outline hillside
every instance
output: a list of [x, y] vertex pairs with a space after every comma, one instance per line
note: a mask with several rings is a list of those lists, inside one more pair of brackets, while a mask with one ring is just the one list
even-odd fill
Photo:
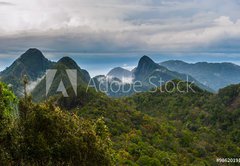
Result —
[[193, 77], [199, 81], [203, 84], [217, 91], [222, 88], [229, 85], [239, 83], [240, 81], [240, 66], [230, 63], [213, 63], [201, 62], [190, 64], [192, 63], [187, 63], [182, 61], [174, 60], [169, 60], [171, 61], [166, 61], [159, 64], [166, 67], [170, 70], [191, 75]]
[[161, 86], [165, 83], [172, 80], [176, 79], [185, 81], [189, 82], [193, 82], [193, 83], [201, 88], [211, 92], [213, 91], [208, 87], [202, 84], [190, 75], [184, 74], [169, 70], [167, 68], [156, 63], [151, 59], [147, 56], [144, 56], [139, 60], [138, 65], [134, 70], [133, 74], [134, 76], [134, 81], [141, 81], [143, 85], [146, 88], [142, 88], [145, 89], [150, 90], [151, 88], [155, 88]]
[[46, 70], [52, 67], [54, 63], [50, 61], [46, 58], [44, 56], [40, 50], [33, 48], [32, 48], [28, 50], [23, 54], [16, 60], [10, 66], [0, 73], [0, 80], [6, 83], [11, 85], [15, 93], [19, 96], [21, 96], [23, 92], [23, 86], [22, 79], [25, 74], [29, 78], [29, 82], [34, 81], [41, 77], [45, 74]]
[[[103, 93], [96, 92], [93, 88], [89, 88], [87, 92], [84, 84], [78, 85], [77, 92], [77, 96], [71, 86], [67, 90], [70, 97], [64, 97], [60, 94], [54, 95], [45, 102], [38, 104], [33, 104], [30, 99], [21, 100], [19, 107], [19, 118], [23, 118], [17, 123], [11, 123], [12, 127], [7, 127], [5, 133], [12, 133], [10, 140], [15, 141], [9, 149], [6, 141], [0, 146], [4, 148], [9, 152], [8, 157], [0, 156], [4, 161], [21, 159], [22, 155], [15, 153], [24, 150], [23, 156], [29, 156], [21, 160], [27, 164], [30, 160], [35, 163], [41, 162], [46, 164], [50, 161], [54, 163], [72, 162], [81, 164], [89, 162], [89, 164], [97, 165], [97, 163], [113, 163], [110, 165], [141, 165], [139, 166], [151, 165], [216, 165], [216, 158], [228, 157], [230, 158], [240, 155], [240, 134], [238, 130], [240, 113], [240, 85], [233, 85], [220, 90], [218, 94], [213, 94], [203, 90], [196, 86], [192, 86], [195, 92], [190, 92], [182, 93], [187, 89], [188, 82], [183, 83], [181, 80], [173, 80], [174, 84], [170, 84], [158, 88], [157, 92], [145, 92], [136, 94], [130, 97], [116, 99], [110, 98]], [[8, 86], [4, 86], [4, 92], [1, 96], [11, 99], [11, 103], [6, 102], [4, 98], [0, 105], [6, 112], [3, 117], [11, 119], [0, 122], [6, 126], [8, 120], [14, 120], [11, 115], [16, 108], [12, 105], [17, 102], [13, 95], [5, 90]], [[87, 160], [79, 158], [78, 154], [75, 150], [80, 149], [81, 155], [85, 152]], [[98, 128], [91, 126], [91, 122], [102, 124]], [[60, 60], [61, 69], [64, 65], [66, 60]], [[73, 151], [69, 150], [67, 154], [63, 153], [70, 148], [76, 149]], [[1, 134], [1, 138], [5, 139], [7, 135]], [[96, 156], [97, 160], [92, 160], [92, 156]], [[94, 138], [94, 142], [86, 141]], [[72, 160], [71, 156], [74, 156], [77, 160]], [[2, 88], [0, 84], [0, 94]], [[21, 149], [15, 144], [20, 145]], [[49, 147], [53, 150], [48, 151]], [[98, 142], [104, 143], [99, 145]], [[58, 152], [59, 148], [63, 149]]]
[[[81, 85], [87, 87], [90, 77], [89, 73], [85, 70], [81, 69], [76, 63], [74, 60], [68, 57], [62, 57], [57, 63], [53, 65], [51, 69], [56, 71], [55, 75], [51, 75], [51, 82], [47, 83], [46, 78], [46, 76], [40, 81], [34, 89], [31, 94], [32, 94], [34, 101], [41, 101], [57, 94], [62, 94], [57, 92], [60, 85], [64, 86], [66, 90], [70, 90], [66, 93], [70, 93], [70, 91], [76, 91], [76, 89], [74, 89], [74, 85], [75, 86]], [[68, 69], [72, 69], [76, 71], [76, 79], [74, 73], [72, 74], [74, 75], [69, 75], [67, 72]], [[72, 83], [70, 79], [72, 78], [77, 82], [73, 83]], [[48, 89], [48, 92], [45, 91]]]
[[68, 165], [72, 166], [79, 165], [91, 165], [95, 166], [100, 165], [113, 165], [115, 153], [112, 147], [108, 129], [101, 118], [95, 121], [81, 118], [62, 110], [58, 107], [56, 107], [50, 102], [38, 104], [32, 103], [30, 98], [28, 97], [19, 101], [4, 83], [0, 83], [0, 124], [1, 122], [0, 131], [0, 165], [16, 165], [20, 166], [31, 165], [35, 166], [42, 165]]
[[[92, 90], [90, 94], [91, 98], [85, 98], [89, 95], [83, 89], [80, 96], [71, 98], [61, 98], [57, 100], [60, 107], [67, 111], [73, 112], [81, 117], [92, 119], [96, 119], [103, 116], [111, 134], [111, 138], [114, 143], [114, 149], [119, 153], [118, 164], [132, 164], [146, 165], [150, 163], [158, 165], [185, 165], [191, 165], [199, 164], [216, 165], [216, 158], [223, 156], [233, 157], [240, 154], [239, 145], [240, 145], [239, 134], [237, 127], [239, 124], [239, 107], [235, 108], [230, 114], [228, 111], [232, 106], [232, 104], [223, 104], [225, 99], [234, 103], [239, 97], [239, 93], [235, 93], [234, 89], [240, 87], [240, 85], [235, 85], [235, 87], [227, 87], [216, 95], [202, 90], [195, 85], [193, 88], [195, 92], [182, 93], [177, 91], [174, 86], [167, 87], [169, 91], [172, 87], [172, 93], [168, 93], [164, 88], [153, 93], [149, 92], [140, 93], [124, 99], [111, 99], [104, 95], [100, 95]], [[186, 83], [181, 85], [180, 89], [183, 90], [186, 88]], [[174, 80], [176, 86], [180, 80]]]

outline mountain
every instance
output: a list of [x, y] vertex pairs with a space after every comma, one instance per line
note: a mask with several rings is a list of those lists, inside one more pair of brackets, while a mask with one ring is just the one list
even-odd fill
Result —
[[[36, 101], [40, 101], [49, 97], [59, 94], [61, 94], [56, 92], [60, 89], [64, 87], [67, 95], [71, 93], [75, 93], [76, 96], [77, 91], [78, 90], [74, 88], [78, 86], [79, 85], [86, 86], [87, 88], [88, 83], [91, 79], [89, 73], [85, 70], [81, 69], [74, 60], [69, 57], [62, 57], [56, 64], [52, 66], [52, 70], [53, 72], [55, 69], [55, 73], [52, 75], [50, 75], [50, 82], [47, 82], [46, 76], [42, 79], [38, 85], [36, 86], [32, 92], [33, 99]], [[69, 69], [73, 69], [73, 72], [68, 72]], [[49, 72], [51, 72], [51, 70], [50, 69]]]
[[50, 68], [54, 63], [45, 58], [41, 51], [35, 48], [32, 48], [28, 50], [23, 54], [16, 60], [14, 61], [12, 65], [0, 73], [0, 80], [6, 83], [7, 84], [11, 84], [12, 87], [14, 91], [17, 95], [21, 95], [23, 90], [22, 81], [22, 77], [26, 74], [30, 82], [32, 81], [36, 81], [38, 78], [42, 77], [46, 70]]
[[106, 75], [109, 77], [114, 77], [119, 79], [124, 82], [131, 82], [132, 78], [132, 72], [123, 68], [119, 67], [117, 67], [113, 69], [109, 71], [110, 72]]
[[143, 80], [148, 76], [155, 70], [160, 69], [158, 70], [162, 70], [162, 72], [168, 71], [166, 69], [166, 68], [161, 66], [157, 64], [151, 59], [147, 56], [146, 55], [140, 58], [142, 59], [139, 60], [137, 68], [134, 69], [134, 75], [136, 80]]
[[170, 70], [191, 75], [193, 77], [205, 85], [216, 91], [220, 90], [219, 89], [231, 84], [235, 84], [240, 82], [240, 66], [230, 63], [214, 63], [200, 62], [192, 64], [177, 60], [169, 60], [171, 61], [166, 61], [159, 64], [169, 69]]
[[182, 80], [190, 82], [193, 82], [198, 86], [203, 89], [210, 91], [212, 91], [210, 88], [202, 84], [190, 75], [178, 73], [179, 72], [172, 71], [163, 66], [160, 65], [156, 63], [151, 59], [147, 56], [143, 56], [139, 61], [138, 66], [134, 69], [133, 73], [134, 77], [134, 81], [141, 81], [144, 87], [144, 89], [149, 89], [160, 86], [167, 82], [175, 79]]
[[91, 79], [90, 86], [94, 88], [97, 91], [107, 94], [108, 96], [115, 97], [119, 97], [128, 96], [134, 93], [133, 89], [131, 84], [126, 82], [122, 82], [122, 80], [116, 77], [111, 77], [103, 75], [100, 75], [96, 76]]
[[61, 58], [53, 68], [53, 69], [57, 68], [58, 69], [62, 69], [60, 68], [62, 64], [63, 65], [67, 68], [64, 69], [74, 69], [78, 71], [79, 72], [78, 75], [80, 80], [81, 78], [80, 82], [81, 81], [84, 83], [88, 83], [91, 78], [88, 72], [88, 71], [85, 70], [80, 68], [78, 65], [72, 58], [68, 57], [65, 57]]
[[[5, 84], [0, 83], [0, 109], [2, 129], [0, 130], [1, 140], [0, 148], [5, 150], [0, 152], [0, 163], [18, 165], [33, 165], [43, 164], [48, 165], [141, 165], [217, 165], [216, 159], [225, 156], [232, 158], [240, 155], [240, 133], [239, 129], [240, 121], [240, 85], [231, 85], [220, 90], [215, 94], [203, 90], [195, 85], [191, 86], [195, 92], [182, 93], [178, 90], [186, 90], [188, 83], [179, 79], [172, 79], [182, 74], [171, 71], [160, 65], [156, 65], [151, 59], [146, 56], [140, 59], [139, 64], [134, 71], [137, 80], [147, 81], [151, 76], [162, 77], [166, 79], [171, 78], [172, 84], [163, 85], [154, 92], [145, 92], [133, 94], [132, 96], [116, 99], [97, 92], [92, 87], [86, 92], [86, 84], [89, 77], [87, 71], [83, 70], [69, 57], [62, 58], [50, 68], [57, 70], [50, 88], [48, 96], [52, 96], [50, 100], [45, 97], [46, 81], [41, 81], [37, 86], [35, 93], [39, 99], [48, 99], [44, 103], [32, 103], [30, 98], [20, 100], [19, 104], [12, 93]], [[66, 70], [73, 69], [77, 70], [78, 87], [76, 95]], [[66, 85], [69, 96], [55, 95], [55, 91], [61, 81]], [[109, 77], [103, 76], [96, 77], [100, 82]], [[12, 110], [18, 110], [20, 116], [13, 116]], [[122, 82], [115, 77], [111, 82], [116, 81]], [[113, 162], [105, 162], [106, 159]], [[160, 74], [155, 74], [156, 70]], [[179, 85], [179, 89], [175, 88]]]
[[91, 83], [90, 85], [96, 89], [96, 91], [99, 91], [104, 93], [112, 97], [121, 97], [131, 95], [133, 92], [132, 86], [131, 85], [133, 78], [132, 72], [128, 70], [124, 69], [120, 67], [116, 67], [109, 71], [107, 75], [99, 75], [92, 78]]
[[152, 59], [145, 55], [139, 60], [138, 65], [134, 70], [130, 71], [124, 69], [119, 67], [113, 69], [105, 76], [101, 75], [94, 77], [91, 81], [91, 87], [95, 87], [97, 91], [105, 92], [109, 96], [114, 97], [118, 97], [129, 96], [135, 93], [148, 91], [154, 88], [155, 89], [163, 85], [167, 82], [173, 80], [180, 80], [194, 83], [202, 89], [213, 92], [213, 90], [206, 86], [202, 84], [190, 75], [183, 74], [173, 71], [168, 70], [167, 68], [156, 63]]

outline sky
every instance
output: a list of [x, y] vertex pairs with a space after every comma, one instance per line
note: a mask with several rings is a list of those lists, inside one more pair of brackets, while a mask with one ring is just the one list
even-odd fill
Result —
[[221, 62], [225, 61], [240, 64], [240, 0], [130, 0], [50, 0], [0, 0], [0, 71], [10, 65], [14, 59], [18, 57], [29, 48], [37, 48], [41, 50], [48, 59], [57, 60], [64, 56], [69, 56], [76, 60], [81, 67], [87, 69], [92, 76], [100, 74], [105, 74], [112, 68], [118, 66], [130, 69], [137, 65], [138, 59], [144, 55], [148, 55], [158, 62], [171, 59], [177, 59], [189, 62], [205, 61], [214, 62]]

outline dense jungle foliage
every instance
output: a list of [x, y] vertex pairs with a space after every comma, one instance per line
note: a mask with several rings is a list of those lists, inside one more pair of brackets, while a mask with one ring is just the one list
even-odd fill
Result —
[[[114, 99], [90, 89], [86, 92], [85, 87], [78, 86], [78, 96], [72, 95], [68, 98], [57, 96], [40, 103], [33, 103], [30, 96], [24, 99], [17, 99], [7, 86], [1, 83], [0, 88], [0, 165], [134, 165], [147, 166], [170, 165], [217, 165], [216, 158], [223, 158], [240, 157], [240, 132], [238, 128], [240, 124], [240, 85], [232, 85], [220, 90], [218, 94], [213, 94], [202, 90], [194, 86], [194, 92], [181, 93], [173, 87], [168, 87], [168, 92], [171, 88], [171, 93], [167, 92], [164, 88], [154, 92], [148, 92], [136, 94], [130, 97]], [[186, 88], [184, 83], [181, 88], [183, 90]]]

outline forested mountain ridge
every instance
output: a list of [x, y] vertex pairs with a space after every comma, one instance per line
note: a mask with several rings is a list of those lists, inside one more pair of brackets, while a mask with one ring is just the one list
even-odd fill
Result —
[[231, 84], [235, 84], [240, 82], [240, 66], [230, 63], [209, 63], [205, 62], [191, 63], [187, 63], [182, 61], [176, 60], [171, 60], [163, 62], [159, 64], [168, 68], [168, 69], [173, 71], [177, 71], [181, 73], [185, 73], [190, 75], [202, 83], [217, 91], [222, 88]]
[[[81, 117], [92, 119], [96, 119], [100, 116], [103, 116], [111, 134], [114, 145], [114, 149], [121, 154], [118, 162], [122, 164], [132, 165], [136, 164], [141, 165], [194, 165], [198, 164], [209, 165], [217, 165], [216, 158], [220, 158], [224, 156], [232, 157], [240, 155], [240, 134], [237, 128], [239, 124], [240, 113], [239, 106], [239, 91], [236, 92], [236, 88], [239, 89], [240, 85], [229, 86], [221, 90], [219, 94], [213, 94], [203, 90], [195, 86], [193, 88], [195, 92], [181, 93], [171, 85], [164, 91], [164, 87], [153, 93], [149, 92], [139, 93], [127, 98], [119, 99], [111, 99], [106, 96], [96, 97], [96, 96], [84, 101], [86, 97], [62, 98], [58, 99], [59, 106], [65, 110], [73, 112]], [[186, 84], [182, 84], [180, 88], [182, 90], [186, 89]], [[234, 109], [232, 103], [238, 102], [238, 107], [235, 103]], [[174, 80], [177, 85], [180, 80]], [[172, 88], [172, 93], [167, 92]], [[87, 94], [82, 96], [88, 96]], [[229, 114], [229, 108], [231, 111]]]
[[[193, 64], [189, 64], [179, 61], [167, 61], [160, 64], [155, 63], [152, 59], [147, 56], [143, 56], [143, 57], [139, 59], [138, 65], [135, 69], [131, 71], [118, 67], [113, 69], [101, 80], [105, 80], [103, 85], [108, 86], [113, 82], [117, 82], [118, 85], [113, 88], [116, 89], [120, 86], [121, 91], [115, 92], [111, 92], [108, 90], [106, 90], [107, 95], [114, 97], [128, 96], [134, 94], [134, 91], [132, 87], [134, 82], [139, 81], [143, 84], [141, 88], [138, 89], [138, 91], [147, 91], [158, 86], [160, 86], [166, 82], [171, 80], [176, 79], [193, 82], [200, 87], [212, 92], [217, 89], [215, 87], [213, 91], [209, 86], [218, 86], [218, 84], [222, 84], [220, 87], [226, 86], [232, 83], [237, 83], [239, 66], [228, 63], [217, 64], [203, 63], [195, 63], [193, 70], [190, 66]], [[28, 78], [30, 83], [31, 82], [42, 79], [42, 78], [48, 69], [53, 69], [53, 67], [56, 62], [52, 62], [45, 58], [41, 51], [37, 49], [33, 48], [28, 50], [22, 55], [9, 67], [5, 70], [0, 73], [0, 79], [4, 82], [11, 85], [14, 91], [18, 96], [23, 94], [22, 78], [25, 74]], [[65, 57], [61, 59], [65, 65], [70, 66], [72, 69], [81, 70], [81, 77], [87, 82], [86, 80], [90, 80], [90, 77], [88, 71], [81, 69], [76, 62]], [[220, 75], [227, 75], [230, 79], [219, 80], [221, 76], [217, 76], [216, 70], [219, 70]], [[101, 78], [97, 76], [93, 78], [97, 84], [102, 83], [97, 78]], [[163, 81], [160, 85], [159, 81]], [[95, 88], [99, 90], [99, 86]], [[107, 87], [103, 87], [103, 89], [107, 89]], [[128, 92], [124, 92], [126, 88]], [[32, 89], [34, 89], [35, 84]]]
[[24, 53], [16, 60], [12, 63], [13, 64], [4, 70], [5, 71], [0, 72], [0, 80], [6, 83], [7, 84], [11, 85], [14, 91], [17, 95], [22, 95], [23, 92], [22, 79], [25, 74], [28, 77], [29, 81], [36, 81], [36, 80], [44, 75], [47, 69], [51, 68], [53, 65], [55, 63], [50, 61], [46, 58], [45, 58], [41, 51], [35, 48], [31, 48]]
[[45, 76], [37, 85], [31, 93], [35, 101], [43, 101], [41, 100], [46, 99], [49, 97], [56, 95], [56, 93], [60, 83], [62, 82], [64, 86], [66, 89], [70, 88], [70, 91], [73, 91], [72, 87], [72, 84], [69, 77], [75, 77], [75, 75], [72, 76], [68, 75], [67, 70], [69, 69], [73, 69], [74, 73], [76, 71], [76, 81], [76, 86], [81, 85], [87, 87], [88, 83], [89, 82], [91, 78], [89, 74], [86, 70], [82, 69], [78, 66], [74, 60], [69, 57], [62, 57], [57, 63], [52, 66], [49, 70], [54, 70], [56, 71], [55, 75], [52, 76], [52, 82], [49, 83], [49, 88], [48, 92], [45, 91], [47, 91], [46, 87], [47, 87], [46, 77], [47, 73]]
[[[111, 83], [116, 80], [121, 86], [125, 84], [126, 89], [130, 88], [132, 82], [140, 80], [143, 84], [141, 91], [146, 91], [156, 86], [151, 85], [153, 84], [158, 86], [162, 86], [158, 82], [160, 78], [164, 81], [179, 79], [187, 81], [192, 81], [200, 87], [207, 90], [212, 92], [229, 85], [240, 82], [240, 76], [239, 74], [240, 70], [240, 66], [230, 63], [213, 63], [201, 62], [193, 64], [188, 63], [181, 61], [175, 60], [171, 60], [160, 63], [160, 65], [156, 63], [150, 58], [147, 56], [143, 56], [139, 61], [138, 65], [133, 71], [129, 71], [125, 69], [118, 67], [111, 70], [107, 75], [105, 79], [106, 85]], [[35, 48], [31, 48], [23, 54], [10, 66], [0, 73], [0, 80], [10, 85], [13, 89], [15, 93], [19, 96], [23, 95], [22, 79], [25, 74], [28, 78], [30, 82], [34, 82], [39, 79], [45, 74], [47, 70], [52, 68], [56, 62], [52, 62], [45, 58], [41, 51]], [[121, 90], [119, 93], [115, 93], [106, 91], [109, 96], [115, 97], [128, 96], [134, 93], [132, 89], [130, 92], [124, 94]], [[81, 72], [85, 80], [90, 80], [90, 76], [86, 70], [81, 69]], [[77, 63], [72, 60], [68, 65], [70, 65], [72, 69], [79, 69]], [[149, 83], [149, 78], [154, 78], [156, 79], [151, 79], [152, 83]], [[98, 85], [99, 81], [95, 79]]]
[[176, 79], [184, 81], [192, 82], [201, 88], [208, 91], [213, 92], [212, 89], [204, 85], [190, 75], [184, 74], [169, 70], [165, 67], [155, 63], [152, 59], [145, 55], [139, 59], [137, 67], [132, 70], [131, 72], [121, 68], [115, 68], [110, 71], [106, 76], [102, 75], [96, 76], [93, 79], [94, 84], [97, 85], [96, 88], [99, 91], [104, 91], [108, 96], [115, 97], [119, 97], [130, 96], [138, 92], [143, 92], [148, 91], [154, 88], [154, 89], [165, 84], [165, 83]]
[[138, 66], [134, 69], [133, 73], [135, 82], [136, 81], [141, 81], [145, 88], [143, 88], [148, 90], [152, 88], [161, 86], [167, 82], [176, 79], [191, 82], [192, 82], [201, 88], [209, 91], [213, 91], [210, 88], [202, 84], [197, 80], [190, 75], [184, 74], [185, 73], [180, 73], [173, 71], [170, 70], [165, 67], [158, 64], [153, 61], [152, 59], [145, 55], [146, 56], [141, 57], [138, 63]]

